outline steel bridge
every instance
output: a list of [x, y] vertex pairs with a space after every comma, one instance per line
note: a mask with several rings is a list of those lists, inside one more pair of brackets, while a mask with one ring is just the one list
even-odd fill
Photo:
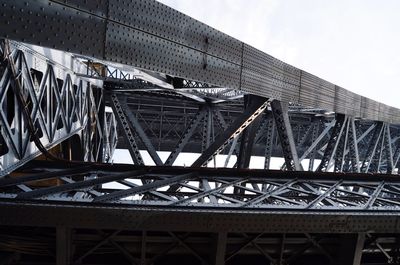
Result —
[[[320, 264], [400, 264], [400, 110], [354, 93], [281, 61], [154, 0], [0, 0], [0, 264], [77, 264], [88, 265], [129, 264], [152, 265], [171, 264], [232, 265], [245, 263], [280, 265]], [[114, 164], [113, 155], [116, 148], [128, 149], [134, 164]], [[250, 168], [251, 159], [262, 159], [258, 169]], [[282, 161], [278, 169], [273, 169], [271, 161], [278, 158]], [[178, 159], [185, 160], [185, 167], [178, 166]]]

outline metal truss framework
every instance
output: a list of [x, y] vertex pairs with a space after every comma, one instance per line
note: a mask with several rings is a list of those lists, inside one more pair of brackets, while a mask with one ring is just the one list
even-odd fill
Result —
[[[190, 263], [197, 264], [241, 264], [250, 262], [268, 264], [398, 264], [400, 257], [400, 182], [398, 178], [400, 153], [400, 111], [353, 93], [278, 60], [153, 0], [80, 1], [72, 0], [8, 1], [0, 0], [0, 37], [61, 50], [62, 62], [51, 59], [56, 50], [9, 41], [0, 41], [0, 213], [0, 247], [0, 264], [152, 264]], [[51, 162], [31, 161], [41, 154], [36, 136], [47, 150], [62, 149], [64, 158], [81, 161], [69, 163], [57, 159]], [[92, 162], [111, 162], [118, 139], [120, 147], [127, 148], [135, 165], [96, 164]], [[199, 157], [183, 168], [174, 166], [178, 157], [186, 152], [198, 153]], [[264, 156], [264, 170], [249, 170], [253, 156]], [[279, 172], [270, 170], [272, 158], [284, 158]], [[217, 168], [217, 154], [225, 154], [224, 168]], [[147, 151], [151, 162], [144, 161], [140, 151]], [[170, 152], [166, 160], [161, 159], [159, 151]], [[30, 120], [34, 126], [34, 133], [30, 129]]]
[[[364, 174], [348, 174], [344, 175], [332, 173], [304, 172], [292, 172], [253, 170], [236, 171], [231, 169], [225, 169], [150, 167], [133, 166], [127, 171], [128, 166], [122, 167], [121, 173], [113, 172], [110, 167], [102, 166], [106, 169], [91, 169], [87, 166], [75, 167], [63, 171], [61, 166], [44, 174], [30, 174], [19, 177], [0, 180], [1, 193], [0, 197], [21, 200], [70, 201], [92, 203], [106, 203], [135, 206], [169, 206], [179, 208], [197, 208], [212, 207], [238, 210], [253, 209], [271, 210], [275, 209], [286, 210], [316, 210], [328, 213], [332, 210], [344, 212], [350, 211], [373, 212], [378, 211], [393, 214], [400, 209], [400, 182], [396, 176], [388, 175], [375, 176]], [[50, 179], [60, 179], [58, 186], [42, 188], [36, 182]], [[111, 188], [107, 184], [117, 182], [121, 184]], [[75, 181], [78, 174], [83, 180]]]
[[[266, 264], [306, 264], [312, 262], [328, 264], [395, 264], [398, 260], [399, 236], [393, 232], [399, 232], [398, 221], [400, 182], [394, 175], [372, 175], [346, 174], [346, 180], [336, 173], [266, 171], [262, 170], [240, 170], [230, 169], [218, 170], [207, 168], [151, 167], [120, 165], [117, 172], [113, 165], [89, 164], [63, 169], [63, 164], [36, 161], [28, 164], [20, 170], [20, 177], [0, 180], [0, 210], [8, 213], [1, 218], [2, 225], [0, 253], [10, 253], [5, 257], [25, 265], [29, 259], [38, 260], [43, 264], [52, 263], [57, 258], [57, 264], [164, 264], [178, 259], [201, 264], [241, 264], [244, 259]], [[63, 184], [51, 187], [40, 187], [42, 182], [57, 179]], [[43, 253], [52, 249], [56, 253], [55, 258]]]
[[[317, 106], [313, 109], [301, 107], [295, 99], [286, 107], [286, 103], [272, 99], [281, 97], [272, 96], [270, 105], [274, 122], [267, 121], [268, 112], [257, 111], [247, 117], [239, 112], [246, 112], [246, 104], [242, 100], [244, 91], [219, 87], [203, 82], [161, 74], [142, 71], [116, 64], [107, 65], [105, 61], [78, 56], [84, 66], [83, 71], [73, 69], [76, 76], [93, 80], [100, 79], [111, 92], [107, 100], [115, 112], [123, 135], [135, 163], [144, 164], [138, 149], [147, 150], [156, 166], [163, 164], [157, 153], [159, 150], [172, 152], [165, 165], [172, 165], [180, 153], [186, 150], [201, 153], [199, 160], [194, 162], [193, 167], [205, 164], [220, 152], [228, 154], [225, 166], [233, 155], [237, 157], [236, 167], [243, 168], [249, 167], [250, 158], [255, 154], [266, 156], [265, 163], [268, 169], [271, 156], [282, 156], [286, 163], [281, 167], [290, 170], [300, 170], [305, 167], [300, 163], [305, 159], [310, 159], [308, 168], [313, 171], [315, 158], [322, 160], [317, 170], [322, 171], [333, 170], [337, 172], [391, 172], [397, 168], [399, 153], [397, 146], [397, 127], [389, 123], [380, 121], [375, 123], [357, 119], [360, 115], [352, 113], [348, 115], [338, 112], [335, 118], [326, 114], [330, 108]], [[97, 125], [86, 128], [97, 128], [96, 134], [85, 132], [84, 137], [95, 137], [99, 142], [103, 138], [101, 124], [106, 124], [98, 114], [104, 115], [101, 91], [98, 97], [99, 104], [91, 103], [92, 120], [98, 120]], [[81, 9], [90, 13], [97, 8], [67, 2], [63, 10], [68, 13], [68, 8]], [[55, 119], [67, 120], [65, 111], [62, 105], [58, 103]], [[300, 72], [303, 81], [312, 85], [316, 82], [325, 89], [327, 84], [317, 79], [309, 80]], [[76, 104], [61, 92], [54, 102], [61, 102], [62, 96], [73, 106], [82, 107], [82, 104]], [[103, 150], [113, 150], [113, 148], [101, 148], [99, 143], [90, 157], [102, 155]], [[140, 2], [144, 11], [152, 8], [148, 0]], [[65, 4], [57, 2], [48, 6], [56, 9]], [[97, 6], [98, 11], [105, 7], [107, 2]], [[158, 3], [154, 5], [162, 11], [165, 7]], [[369, 134], [372, 126], [377, 126], [373, 131], [373, 138]], [[115, 6], [111, 5], [109, 15], [114, 12]], [[290, 72], [289, 66], [283, 63], [284, 68]], [[262, 133], [266, 130], [271, 137], [267, 137]], [[205, 50], [205, 54], [217, 52]], [[341, 97], [335, 91], [335, 99]], [[88, 95], [90, 101], [94, 99], [93, 95]], [[236, 91], [228, 96], [227, 91]], [[103, 156], [110, 159], [110, 153]], [[391, 119], [383, 118], [377, 118], [386, 121]], [[167, 105], [173, 101], [175, 106]], [[267, 71], [274, 71], [278, 69], [272, 68]], [[113, 121], [112, 115], [106, 115]], [[243, 130], [250, 124], [249, 130]], [[102, 17], [104, 12], [96, 15]], [[219, 32], [211, 32], [217, 36]], [[382, 126], [382, 131], [376, 131]], [[158, 127], [158, 133], [153, 127]], [[231, 54], [226, 53], [227, 59]], [[115, 138], [115, 134], [108, 134]], [[337, 101], [338, 106], [343, 104]], [[5, 8], [11, 7], [6, 4]]]
[[[109, 255], [110, 263], [114, 262], [115, 253], [122, 253], [121, 263], [142, 264], [159, 264], [184, 257], [190, 262], [205, 264], [241, 264], [241, 259], [252, 257], [258, 262], [270, 264], [300, 264], [314, 262], [337, 264], [367, 264], [375, 261], [395, 263], [398, 259], [398, 217], [400, 206], [400, 182], [392, 174], [398, 170], [400, 151], [398, 140], [398, 127], [389, 123], [361, 120], [348, 115], [327, 113], [321, 109], [300, 108], [296, 105], [251, 95], [236, 95], [224, 100], [214, 94], [203, 92], [216, 87], [189, 81], [171, 79], [173, 85], [181, 82], [195, 89], [204, 89], [201, 94], [179, 87], [165, 88], [165, 79], [134, 72], [132, 76], [124, 72], [84, 58], [79, 59], [87, 73], [67, 75], [65, 82], [57, 76], [53, 64], [46, 63], [46, 72], [23, 63], [27, 51], [14, 47], [13, 58], [20, 74], [13, 77], [5, 65], [3, 75], [4, 103], [12, 94], [12, 79], [21, 78], [27, 102], [32, 102], [30, 112], [42, 135], [56, 135], [53, 130], [64, 129], [65, 138], [72, 137], [71, 124], [78, 121], [78, 113], [86, 120], [79, 129], [85, 155], [79, 159], [90, 161], [110, 161], [117, 139], [116, 128], [118, 123], [123, 139], [121, 146], [127, 145], [136, 166], [81, 165], [63, 169], [63, 164], [39, 162], [32, 162], [21, 169], [17, 179], [11, 175], [0, 180], [0, 210], [8, 214], [0, 220], [3, 229], [13, 226], [41, 227], [56, 244], [56, 264], [102, 262], [98, 255]], [[264, 168], [269, 169], [271, 157], [283, 157], [285, 162], [281, 168], [288, 171], [265, 171], [249, 170], [251, 157], [260, 154], [265, 157]], [[24, 250], [18, 251], [7, 245], [0, 249], [10, 264], [27, 261], [36, 255]], [[201, 155], [189, 168], [171, 167], [179, 155], [188, 150], [196, 150]], [[215, 166], [216, 154], [226, 154], [225, 168], [235, 156], [237, 170], [205, 168], [201, 166]], [[79, 235], [87, 236], [88, 230], [102, 238], [80, 253], [73, 246], [82, 248]], [[81, 78], [105, 83], [106, 93], [87, 84], [86, 91], [72, 82]], [[122, 234], [131, 241], [140, 234], [140, 249], [114, 238]], [[147, 151], [156, 167], [145, 167], [139, 150]], [[87, 71], [95, 65], [109, 72], [96, 76]], [[194, 233], [203, 244], [215, 247], [204, 249], [189, 240]], [[145, 243], [153, 234], [169, 245]], [[172, 151], [166, 161], [162, 161], [157, 151]], [[308, 169], [317, 173], [303, 172], [305, 159], [309, 160]], [[29, 140], [27, 130], [8, 130], [25, 132], [19, 139]], [[1, 234], [6, 237], [17, 232], [10, 228]], [[53, 263], [48, 255], [38, 263]], [[359, 173], [379, 173], [388, 175], [371, 176]], [[106, 105], [111, 106], [113, 113], [104, 111]], [[35, 245], [42, 240], [30, 236]], [[3, 142], [12, 143], [11, 138], [3, 137]], [[341, 244], [346, 246], [347, 255], [340, 255], [344, 250]], [[24, 219], [21, 214], [27, 214], [32, 218]], [[45, 102], [57, 102], [48, 107]]]
[[81, 156], [73, 158], [85, 161], [104, 161], [111, 157], [116, 146], [116, 124], [112, 113], [106, 114], [104, 110], [103, 95], [102, 89], [92, 86], [89, 82], [78, 78], [66, 68], [49, 60], [41, 55], [18, 43], [8, 43], [1, 41], [0, 57], [2, 58], [0, 69], [0, 103], [1, 149], [0, 162], [1, 166], [0, 175], [4, 176], [42, 153], [37, 147], [29, 130], [26, 118], [21, 111], [21, 103], [17, 98], [20, 92], [26, 104], [26, 109], [35, 128], [35, 133], [45, 148], [49, 149], [61, 143], [74, 135], [79, 135], [81, 150], [76, 146]]
[[[262, 112], [256, 111], [256, 119], [251, 116], [257, 107], [249, 107], [244, 98], [216, 103], [203, 103], [190, 99], [172, 91], [167, 94], [149, 89], [149, 91], [129, 94], [111, 90], [112, 98], [123, 98], [124, 112], [116, 112], [122, 121], [127, 112], [131, 118], [127, 123], [120, 123], [120, 128], [124, 128], [125, 124], [130, 124], [130, 128], [137, 128], [138, 132], [134, 133], [122, 129], [121, 135], [133, 135], [132, 139], [137, 139], [135, 147], [129, 147], [130, 138], [119, 138], [119, 148], [133, 148], [133, 153], [138, 153], [138, 149], [147, 150], [157, 165], [162, 165], [156, 151], [171, 151], [170, 157], [163, 164], [172, 166], [178, 155], [184, 152], [200, 153], [201, 157], [192, 166], [200, 166], [211, 160], [217, 154], [227, 154], [225, 167], [229, 164], [232, 157], [236, 157], [235, 167], [248, 168], [251, 156], [265, 156], [265, 169], [269, 169], [271, 157], [283, 157], [286, 163], [281, 167], [290, 170], [301, 170], [306, 169], [313, 171], [392, 173], [397, 171], [399, 159], [399, 126], [386, 123], [361, 120], [345, 115], [338, 114], [334, 115], [307, 109], [298, 109], [291, 105], [281, 108], [284, 104], [278, 101], [268, 101]], [[318, 166], [314, 167], [317, 158]], [[304, 160], [308, 160], [308, 166]], [[250, 125], [249, 129], [243, 130]]]

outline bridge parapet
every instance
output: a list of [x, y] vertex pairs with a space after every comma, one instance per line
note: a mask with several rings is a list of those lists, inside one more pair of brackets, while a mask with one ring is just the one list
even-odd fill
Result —
[[[23, 1], [10, 2], [6, 0], [0, 1], [2, 7], [0, 19], [0, 37], [7, 38], [70, 52], [120, 64], [129, 65], [137, 68], [210, 84], [215, 86], [239, 90], [243, 92], [309, 107], [323, 106], [327, 110], [360, 118], [400, 124], [400, 110], [368, 99], [337, 86], [333, 88], [329, 83], [258, 50], [154, 0], [117, 1], [101, 2], [95, 5], [68, 1], [45, 0], [37, 2], [33, 5]], [[64, 36], [61, 41], [60, 35]]]

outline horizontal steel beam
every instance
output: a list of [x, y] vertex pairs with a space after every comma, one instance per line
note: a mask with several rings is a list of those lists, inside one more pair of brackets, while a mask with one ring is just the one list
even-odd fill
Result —
[[[70, 170], [58, 170], [58, 175], [47, 175], [48, 179], [70, 174], [70, 178], [66, 177], [61, 177], [62, 182], [58, 186], [42, 187], [31, 181], [31, 177], [21, 178], [22, 182], [8, 183], [0, 188], [0, 203], [9, 199], [21, 205], [44, 201], [71, 204], [75, 206], [84, 205], [88, 207], [103, 205], [114, 207], [146, 207], [160, 211], [175, 209], [179, 211], [205, 209], [212, 214], [221, 211], [236, 213], [243, 211], [259, 211], [268, 214], [272, 211], [286, 211], [288, 215], [300, 211], [306, 214], [313, 214], [317, 212], [322, 215], [359, 213], [365, 215], [369, 214], [383, 216], [400, 213], [400, 181], [395, 175], [347, 174], [312, 172], [291, 172], [260, 170], [189, 168], [162, 166], [151, 167], [120, 165], [91, 165], [86, 172], [78, 171], [77, 176], [84, 180], [74, 181]], [[55, 165], [51, 165], [46, 171], [55, 170]], [[128, 188], [115, 185], [116, 181]], [[39, 162], [42, 166], [47, 162]], [[36, 174], [39, 169], [33, 169]], [[27, 173], [31, 170], [26, 168]]]
[[27, 226], [52, 227], [58, 225], [77, 228], [106, 229], [139, 229], [137, 230], [212, 232], [226, 231], [231, 232], [264, 232], [279, 233], [283, 232], [292, 233], [350, 233], [366, 231], [373, 231], [377, 233], [396, 233], [400, 232], [399, 222], [400, 218], [397, 213], [388, 213], [384, 214], [377, 212], [365, 213], [353, 212], [337, 214], [337, 212], [325, 212], [281, 211], [239, 210], [235, 211], [229, 210], [211, 210], [204, 208], [183, 209], [159, 207], [137, 207], [87, 205], [78, 203], [70, 204], [66, 203], [34, 202], [19, 203], [10, 201], [0, 201], [0, 211], [6, 214], [0, 218], [0, 225]]

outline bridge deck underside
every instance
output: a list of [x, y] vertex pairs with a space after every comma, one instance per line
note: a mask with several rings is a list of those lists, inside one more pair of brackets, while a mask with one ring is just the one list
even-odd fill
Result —
[[[251, 233], [243, 232], [231, 233], [221, 232], [217, 233], [178, 231], [163, 231], [127, 229], [85, 229], [54, 227], [1, 227], [2, 241], [0, 248], [0, 255], [11, 262], [15, 261], [19, 264], [54, 264], [57, 259], [66, 258], [68, 264], [153, 264], [157, 265], [176, 264], [228, 264], [232, 265], [248, 263], [257, 264], [292, 264], [296, 265], [317, 264], [353, 264], [353, 259], [360, 260], [364, 264], [386, 264], [389, 260], [396, 260], [396, 249], [398, 245], [398, 238], [392, 234], [324, 234], [302, 233], [297, 234], [289, 233]], [[61, 257], [57, 255], [64, 244], [69, 250], [66, 256]], [[21, 247], [16, 249], [16, 243]]]
[[[203, 168], [149, 167], [126, 165], [114, 166], [107, 164], [73, 166], [65, 171], [62, 164], [36, 161], [28, 164], [18, 172], [19, 177], [0, 180], [0, 211], [8, 214], [1, 216], [1, 235], [0, 256], [20, 264], [50, 264], [57, 260], [63, 259], [83, 264], [164, 264], [188, 262], [195, 264], [242, 264], [243, 260], [266, 264], [311, 264], [384, 264], [398, 260], [399, 210], [400, 182], [394, 175], [346, 174], [345, 180], [339, 174], [325, 173], [227, 169], [219, 170]], [[40, 183], [58, 180], [59, 186], [43, 187]]]

